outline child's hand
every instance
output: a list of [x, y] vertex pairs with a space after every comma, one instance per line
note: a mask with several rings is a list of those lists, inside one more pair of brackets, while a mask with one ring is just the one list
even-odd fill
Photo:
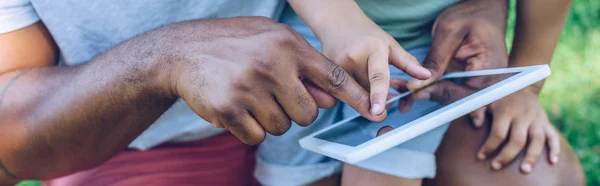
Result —
[[528, 173], [532, 170], [533, 166], [543, 150], [547, 143], [549, 147], [548, 161], [552, 164], [558, 163], [558, 156], [560, 148], [559, 135], [556, 130], [552, 127], [544, 110], [540, 104], [537, 96], [529, 87], [506, 97], [470, 114], [476, 128], [480, 128], [485, 120], [485, 115], [486, 109], [493, 116], [493, 120], [489, 136], [477, 155], [478, 159], [483, 160], [487, 158], [494, 152], [499, 149], [500, 145], [507, 141], [506, 144], [499, 153], [492, 161], [491, 165], [494, 170], [498, 170], [511, 161], [527, 146], [526, 154], [520, 168], [522, 172]]
[[288, 0], [291, 6], [313, 31], [322, 43], [323, 54], [341, 66], [365, 88], [370, 91], [370, 97], [371, 113], [375, 116], [384, 116], [379, 118], [384, 119], [386, 113], [384, 107], [389, 88], [390, 78], [389, 63], [417, 79], [424, 80], [430, 77], [431, 73], [420, 65], [415, 57], [406, 52], [396, 41], [369, 18], [353, 0], [338, 0], [334, 1], [312, 0]]
[[364, 87], [370, 91], [371, 111], [374, 116], [379, 116], [385, 113], [384, 109], [390, 81], [390, 73], [389, 66], [390, 64], [402, 70], [412, 77], [423, 80], [430, 77], [430, 72], [424, 68], [418, 63], [417, 59], [404, 50], [398, 42], [373, 22], [367, 18], [367, 20], [355, 20], [351, 26], [347, 28], [340, 28], [330, 34], [320, 36], [323, 46], [323, 54], [342, 67], [350, 74]]

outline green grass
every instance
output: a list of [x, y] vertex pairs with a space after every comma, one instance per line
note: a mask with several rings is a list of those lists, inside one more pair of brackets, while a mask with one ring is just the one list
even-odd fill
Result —
[[[562, 133], [572, 146], [579, 158], [587, 176], [589, 186], [600, 186], [600, 124], [600, 76], [600, 0], [574, 0], [564, 31], [556, 48], [551, 65], [553, 73], [547, 80], [540, 97], [542, 103], [548, 111], [552, 121]], [[509, 30], [514, 27], [514, 11], [511, 5], [511, 15], [509, 15]], [[38, 186], [40, 182], [30, 181], [25, 181], [18, 186]], [[511, 43], [512, 31], [507, 33], [507, 43]], [[510, 1], [514, 6], [514, 0]]]

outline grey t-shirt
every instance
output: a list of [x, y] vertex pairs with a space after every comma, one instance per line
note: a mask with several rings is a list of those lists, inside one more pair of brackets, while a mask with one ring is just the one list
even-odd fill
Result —
[[[264, 16], [277, 19], [285, 5], [285, 1], [281, 0], [1, 0], [0, 5], [0, 19], [3, 23], [0, 27], [0, 33], [17, 29], [31, 24], [41, 19], [48, 29], [59, 47], [61, 55], [60, 65], [70, 66], [86, 63], [98, 55], [126, 40], [143, 33], [171, 23], [188, 20], [242, 16]], [[222, 132], [197, 116], [182, 100], [179, 100], [166, 112], [145, 132], [129, 145], [133, 148], [143, 150], [148, 149], [165, 142], [174, 141], [187, 141], [205, 138]]]

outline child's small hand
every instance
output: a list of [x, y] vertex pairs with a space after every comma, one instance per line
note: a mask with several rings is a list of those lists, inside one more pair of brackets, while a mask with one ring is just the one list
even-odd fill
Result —
[[[546, 145], [547, 143], [549, 148], [548, 161], [552, 164], [558, 163], [558, 156], [560, 148], [559, 135], [549, 121], [546, 113], [538, 101], [538, 96], [531, 89], [527, 88], [506, 97], [470, 114], [476, 128], [480, 128], [485, 120], [485, 114], [486, 110], [491, 113], [493, 120], [489, 136], [477, 155], [478, 159], [482, 160], [486, 159], [495, 151], [502, 149], [499, 153], [492, 161], [491, 166], [494, 170], [498, 170], [511, 161], [527, 146], [526, 154], [520, 168], [522, 172], [529, 173]], [[507, 141], [506, 145], [500, 149], [500, 145]]]
[[389, 66], [390, 64], [402, 70], [412, 77], [423, 80], [430, 77], [430, 72], [419, 64], [416, 58], [411, 55], [402, 48], [398, 42], [373, 22], [367, 18], [367, 20], [357, 20], [353, 21], [352, 27], [334, 29], [337, 31], [324, 35], [320, 36], [323, 46], [323, 54], [345, 69], [350, 74], [364, 87], [370, 91], [371, 111], [373, 115], [378, 116], [385, 114], [384, 109], [390, 81], [390, 73]]

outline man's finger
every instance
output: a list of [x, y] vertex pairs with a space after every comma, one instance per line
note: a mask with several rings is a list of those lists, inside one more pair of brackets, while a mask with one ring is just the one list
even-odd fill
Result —
[[313, 122], [317, 118], [318, 112], [318, 108], [316, 102], [303, 85], [299, 79], [295, 78], [291, 78], [286, 84], [279, 86], [277, 90], [273, 92], [274, 95], [277, 101], [281, 106], [287, 115], [291, 119], [298, 124], [302, 126], [307, 126]]
[[450, 61], [453, 57], [456, 51], [460, 46], [467, 33], [467, 29], [464, 25], [458, 24], [437, 24], [436, 29], [433, 36], [433, 39], [430, 50], [423, 63], [423, 66], [428, 69], [431, 73], [431, 77], [429, 79], [425, 80], [412, 79], [408, 84], [409, 89], [414, 90], [421, 88], [441, 78], [445, 71]]
[[332, 108], [336, 105], [337, 101], [336, 98], [331, 95], [315, 85], [312, 82], [308, 81], [303, 81], [303, 83], [310, 95], [312, 96], [316, 103], [319, 108], [325, 108], [323, 109]]
[[265, 140], [266, 134], [264, 130], [256, 120], [246, 111], [246, 113], [226, 118], [224, 122], [226, 129], [227, 129], [244, 143], [250, 145], [256, 145]]
[[370, 55], [367, 62], [370, 92], [371, 114], [375, 116], [380, 116], [385, 113], [385, 108], [386, 97], [388, 93], [389, 89], [390, 77], [390, 72], [388, 62], [388, 49], [382, 49], [377, 51]]
[[532, 171], [533, 166], [542, 152], [545, 146], [545, 142], [546, 138], [541, 124], [533, 124], [529, 129], [529, 141], [527, 149], [526, 154], [520, 168], [523, 173], [528, 173]]
[[328, 60], [327, 58], [319, 53], [315, 50], [306, 51], [308, 52], [310, 57], [304, 57], [298, 64], [301, 68], [301, 74], [319, 87], [356, 110], [360, 114], [368, 120], [376, 122], [380, 122], [385, 119], [385, 115], [375, 116], [370, 112], [370, 107], [369, 93], [361, 86], [341, 67]]
[[271, 94], [265, 94], [264, 99], [254, 99], [252, 103], [252, 108], [250, 111], [255, 118], [264, 129], [270, 134], [278, 136], [283, 134], [288, 131], [291, 126], [291, 122], [289, 117], [285, 112], [273, 98]]
[[417, 78], [415, 79], [425, 80], [431, 76], [431, 72], [420, 65], [417, 59], [406, 51], [399, 45], [394, 45], [390, 47], [389, 52], [390, 50], [390, 64], [396, 67], [405, 72], [412, 77]]

